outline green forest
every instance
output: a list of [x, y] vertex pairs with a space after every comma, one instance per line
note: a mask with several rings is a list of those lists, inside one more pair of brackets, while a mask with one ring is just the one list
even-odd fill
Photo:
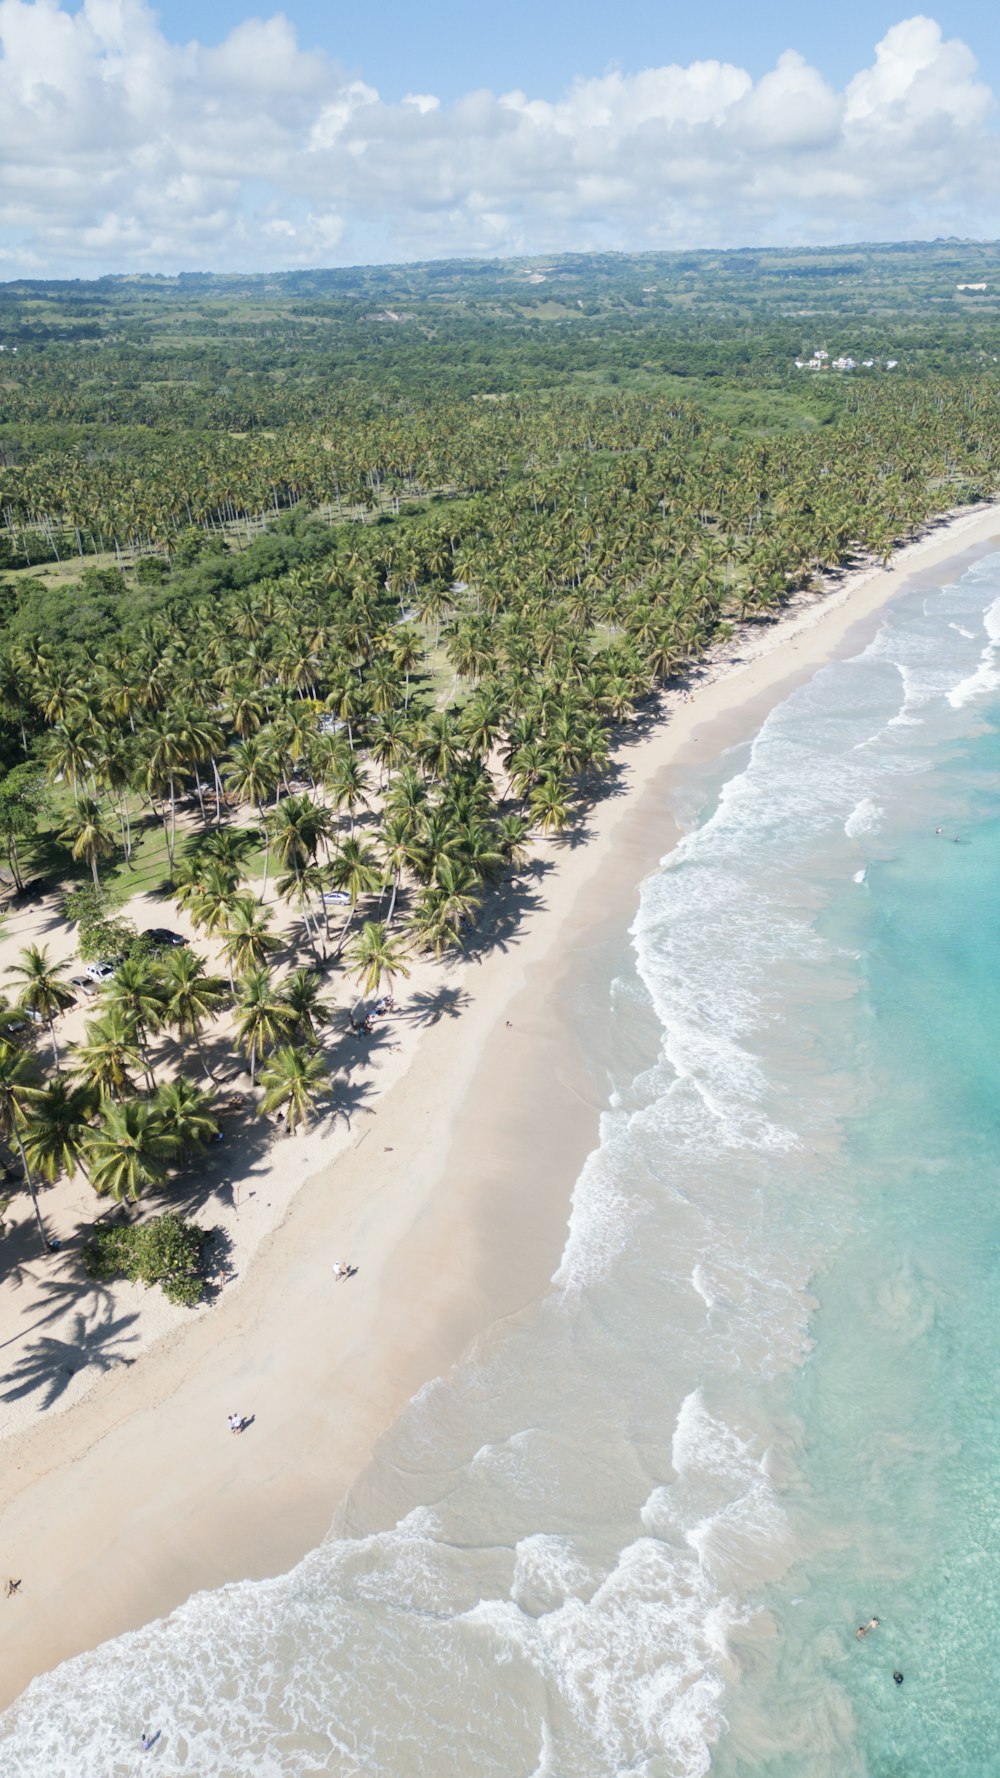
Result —
[[[738, 625], [771, 623], [786, 602], [867, 555], [880, 561], [941, 512], [993, 496], [1000, 482], [1000, 248], [945, 242], [922, 246], [451, 263], [254, 277], [129, 277], [0, 286], [0, 918], [44, 903], [58, 932], [72, 928], [76, 962], [10, 941], [0, 1041], [0, 1130], [11, 1191], [31, 1189], [44, 1242], [43, 1185], [82, 1169], [99, 1195], [126, 1200], [162, 1191], [219, 1130], [219, 1084], [243, 1069], [254, 1108], [296, 1130], [337, 1093], [323, 1043], [363, 997], [388, 992], [419, 955], [448, 956], [493, 942], [492, 890], [530, 869], [533, 839], [582, 831], [588, 805], [613, 782], [621, 745]], [[205, 943], [164, 948], [138, 929], [127, 903], [140, 890], [182, 913]], [[58, 1023], [84, 992], [91, 1001], [84, 1035], [65, 1045]], [[108, 973], [86, 987], [88, 963]]]

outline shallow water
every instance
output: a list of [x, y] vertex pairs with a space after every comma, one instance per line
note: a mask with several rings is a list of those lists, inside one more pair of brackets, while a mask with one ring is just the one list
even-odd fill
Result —
[[[991, 1724], [997, 1653], [995, 1356], [1000, 993], [1000, 743], [987, 718], [1000, 690], [1000, 557], [991, 557], [942, 590], [906, 594], [862, 656], [826, 667], [773, 713], [753, 743], [683, 793], [698, 817], [686, 840], [645, 884], [632, 931], [586, 956], [566, 1011], [588, 1035], [592, 1073], [607, 1101], [600, 1139], [576, 1186], [566, 1250], [545, 1303], [481, 1345], [472, 1363], [420, 1392], [353, 1491], [334, 1536], [286, 1577], [198, 1596], [165, 1621], [100, 1648], [36, 1682], [0, 1724], [2, 1778], [109, 1778], [134, 1772], [140, 1730], [161, 1727], [155, 1770], [204, 1778], [494, 1778], [683, 1778], [715, 1769], [724, 1778], [974, 1776], [996, 1770]], [[882, 1627], [863, 1643], [852, 1632], [875, 1612]]]

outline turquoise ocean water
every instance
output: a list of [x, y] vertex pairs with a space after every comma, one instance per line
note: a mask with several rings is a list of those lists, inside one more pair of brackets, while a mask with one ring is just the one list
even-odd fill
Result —
[[[565, 1252], [544, 1303], [486, 1339], [454, 1376], [424, 1389], [382, 1444], [326, 1542], [287, 1576], [198, 1596], [168, 1618], [39, 1678], [0, 1723], [1, 1778], [119, 1778], [147, 1768], [174, 1778], [697, 1778], [985, 1778], [1000, 1771], [995, 1693], [1000, 1664], [997, 1377], [1000, 1077], [1000, 556], [989, 556], [945, 586], [905, 592], [858, 656], [829, 665], [773, 712], [753, 741], [681, 791], [688, 836], [644, 885], [632, 927], [586, 955], [566, 1000], [606, 1113], [575, 1192]], [[137, 1737], [149, 1725], [163, 1733], [145, 1762]], [[874, 1614], [881, 1627], [860, 1643], [854, 1629]]]

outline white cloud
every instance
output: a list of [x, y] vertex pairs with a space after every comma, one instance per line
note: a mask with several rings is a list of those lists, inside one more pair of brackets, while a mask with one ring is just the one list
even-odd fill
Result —
[[286, 17], [249, 18], [216, 47], [169, 42], [145, 0], [88, 0], [72, 14], [54, 0], [0, 0], [0, 259], [7, 273], [198, 267], [241, 268], [596, 246], [681, 246], [1000, 232], [1000, 161], [993, 95], [978, 77], [973, 52], [921, 15], [889, 29], [866, 66], [840, 92], [791, 48], [757, 83], [739, 66], [713, 61], [577, 78], [558, 100], [480, 89], [447, 106], [432, 94], [411, 93], [395, 105], [320, 51], [301, 48]]

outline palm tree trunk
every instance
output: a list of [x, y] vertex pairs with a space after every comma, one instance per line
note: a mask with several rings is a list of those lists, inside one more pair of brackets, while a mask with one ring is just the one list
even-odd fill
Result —
[[197, 763], [195, 761], [194, 766], [194, 770], [196, 785], [196, 793], [198, 798], [201, 816], [204, 825], [207, 819], [204, 798], [204, 787], [202, 783]]
[[27, 1160], [20, 1134], [15, 1123], [12, 1128], [20, 1157], [25, 1178], [32, 1201], [32, 1205], [39, 1234], [45, 1252], [50, 1251], [49, 1241], [42, 1220], [35, 1186]]
[[168, 847], [170, 875], [173, 878], [176, 830], [176, 797], [174, 780], [171, 775], [169, 782], [170, 814], [170, 824], [168, 836]]
[[221, 823], [224, 794], [216, 759], [213, 754], [211, 762], [216, 794], [216, 823]]
[[386, 920], [386, 929], [392, 924], [400, 879], [398, 871], [393, 878], [391, 897]]
[[54, 1064], [57, 1072], [61, 1072], [61, 1066], [57, 1042], [54, 1027], [54, 1019], [51, 1015], [48, 1020], [48, 1026], [53, 1055]]
[[347, 935], [356, 915], [356, 903], [352, 903], [348, 916], [337, 936], [336, 947], [334, 954], [335, 961], [339, 959], [346, 943]]
[[201, 1064], [204, 1072], [207, 1079], [216, 1084], [217, 1078], [213, 1073], [209, 1065], [202, 1041], [199, 1032], [194, 1033], [196, 1046]]
[[24, 887], [21, 873], [19, 856], [15, 837], [10, 835], [8, 841], [8, 861], [14, 877], [15, 885], [19, 891]]
[[263, 904], [266, 895], [269, 870], [270, 846], [270, 834], [265, 824], [264, 829], [265, 849], [264, 872], [263, 882], [259, 899], [259, 903]]

